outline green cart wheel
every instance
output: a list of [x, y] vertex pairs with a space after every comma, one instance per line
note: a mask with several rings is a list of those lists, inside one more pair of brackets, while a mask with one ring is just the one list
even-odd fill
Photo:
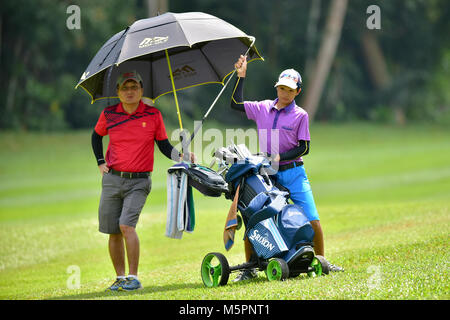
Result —
[[226, 285], [228, 281], [230, 270], [228, 262], [225, 256], [220, 253], [208, 253], [204, 258], [201, 265], [201, 277], [203, 282], [205, 286], [210, 288], [215, 287]]
[[266, 270], [266, 275], [269, 281], [281, 281], [287, 279], [289, 275], [289, 269], [287, 264], [283, 259], [275, 258], [268, 263]]
[[312, 271], [307, 273], [309, 277], [312, 277], [324, 275], [329, 273], [329, 268], [328, 263], [323, 256], [318, 255], [313, 258], [313, 259], [310, 266], [315, 270]]

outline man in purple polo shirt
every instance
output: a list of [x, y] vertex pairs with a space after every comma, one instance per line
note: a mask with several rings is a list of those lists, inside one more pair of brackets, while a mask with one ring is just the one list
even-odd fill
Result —
[[[293, 69], [284, 70], [280, 75], [275, 85], [277, 96], [276, 100], [253, 101], [243, 101], [243, 86], [247, 68], [246, 57], [241, 56], [235, 64], [238, 76], [231, 100], [231, 107], [236, 110], [245, 112], [248, 118], [255, 121], [257, 125], [260, 151], [268, 154], [271, 158], [273, 163], [279, 163], [276, 179], [280, 184], [289, 189], [291, 198], [294, 203], [302, 207], [315, 232], [314, 241], [315, 254], [324, 256], [324, 246], [323, 233], [309, 181], [304, 168], [302, 156], [308, 154], [310, 145], [309, 121], [307, 111], [297, 106], [294, 99], [301, 91], [302, 80], [300, 74]], [[237, 277], [235, 281], [250, 279], [256, 276], [255, 271], [245, 270]], [[251, 247], [246, 240], [245, 248], [247, 261], [251, 258]], [[341, 267], [329, 263], [330, 271], [344, 271]]]

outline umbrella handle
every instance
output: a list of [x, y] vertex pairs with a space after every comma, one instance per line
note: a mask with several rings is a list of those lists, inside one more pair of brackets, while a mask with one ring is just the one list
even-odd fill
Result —
[[182, 146], [183, 160], [189, 162], [190, 162], [190, 153], [188, 148], [191, 140], [188, 140], [187, 132], [185, 130], [181, 130], [180, 133], [180, 139]]

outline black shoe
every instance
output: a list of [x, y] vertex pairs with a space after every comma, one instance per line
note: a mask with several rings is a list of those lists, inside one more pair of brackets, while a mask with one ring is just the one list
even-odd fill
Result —
[[344, 268], [340, 267], [330, 263], [328, 263], [329, 271], [332, 272], [344, 272]]
[[242, 281], [247, 280], [253, 279], [257, 277], [257, 272], [254, 270], [256, 269], [244, 269], [246, 270], [242, 270], [239, 274], [233, 281], [234, 282]]

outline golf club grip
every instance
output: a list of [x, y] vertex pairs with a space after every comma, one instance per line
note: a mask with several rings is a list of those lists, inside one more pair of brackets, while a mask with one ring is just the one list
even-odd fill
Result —
[[202, 126], [205, 119], [206, 118], [203, 118], [200, 124], [195, 128], [194, 129], [193, 133], [191, 135], [190, 139], [187, 144], [188, 146], [194, 138], [195, 136]]

